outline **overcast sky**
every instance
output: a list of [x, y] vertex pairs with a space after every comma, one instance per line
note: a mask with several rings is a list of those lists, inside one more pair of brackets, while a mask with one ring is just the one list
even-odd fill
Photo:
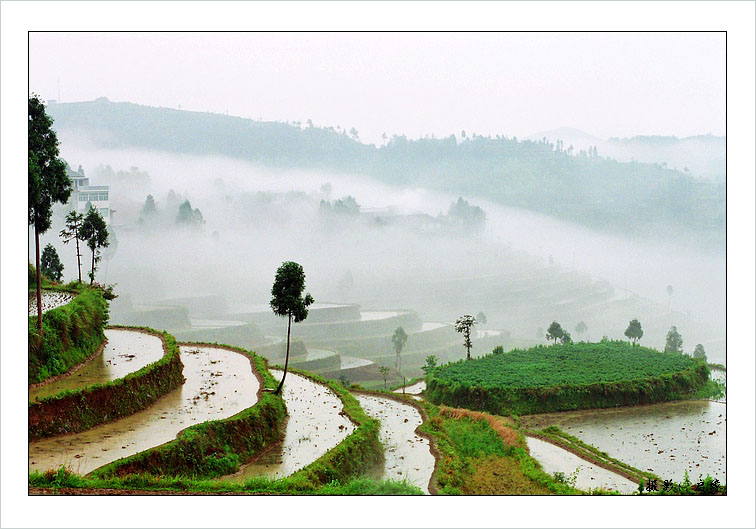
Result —
[[58, 99], [58, 83], [62, 102], [91, 100], [101, 96], [117, 101], [221, 113], [277, 121], [313, 120], [316, 125], [356, 127], [363, 141], [380, 143], [381, 133], [417, 136], [474, 133], [523, 137], [559, 127], [573, 127], [603, 138], [647, 134], [686, 136], [709, 133], [725, 135], [725, 35], [719, 33], [231, 33], [30, 33], [30, 90], [47, 99]]

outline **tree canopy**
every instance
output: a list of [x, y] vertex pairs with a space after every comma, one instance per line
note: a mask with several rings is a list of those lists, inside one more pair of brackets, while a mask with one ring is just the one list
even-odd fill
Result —
[[630, 339], [634, 345], [641, 339], [644, 333], [641, 327], [641, 323], [636, 319], [630, 321], [628, 326], [624, 333], [626, 337]]
[[456, 332], [462, 333], [464, 338], [464, 345], [467, 351], [467, 360], [471, 359], [471, 352], [472, 345], [470, 336], [471, 328], [477, 323], [475, 318], [471, 315], [467, 314], [458, 318], [455, 323], [455, 328]]
[[400, 370], [400, 356], [404, 346], [407, 342], [408, 336], [402, 326], [396, 328], [394, 333], [391, 338], [392, 342], [396, 355], [396, 360], [395, 364], [397, 369]]
[[109, 246], [110, 242], [108, 236], [108, 231], [106, 223], [95, 207], [89, 209], [83, 220], [80, 232], [82, 238], [86, 243], [92, 253], [91, 269], [89, 273], [90, 280], [90, 284], [94, 282], [96, 270], [96, 264], [101, 260], [100, 249]]
[[676, 326], [672, 326], [667, 334], [666, 339], [666, 344], [664, 350], [665, 353], [673, 353], [682, 354], [683, 350], [682, 351], [683, 340], [680, 334], [677, 330]]
[[51, 244], [47, 244], [42, 252], [41, 263], [42, 273], [50, 279], [57, 282], [61, 281], [64, 267], [60, 260], [56, 250]]
[[562, 338], [564, 335], [564, 331], [559, 322], [553, 321], [548, 328], [546, 334], [546, 339], [550, 340], [554, 340], [554, 344], [556, 344], [557, 340]]
[[286, 357], [283, 376], [274, 394], [280, 394], [287, 373], [290, 350], [290, 338], [292, 318], [295, 323], [303, 321], [308, 315], [308, 307], [315, 301], [309, 293], [303, 296], [305, 285], [305, 276], [302, 266], [295, 262], [286, 261], [277, 269], [273, 286], [271, 290], [272, 297], [270, 303], [271, 308], [276, 315], [288, 318]]
[[52, 128], [53, 119], [45, 112], [45, 107], [37, 95], [29, 96], [28, 107], [28, 144], [29, 158], [28, 191], [29, 225], [33, 225], [39, 233], [43, 233], [50, 229], [53, 203], [66, 203], [72, 191], [72, 185], [66, 173], [65, 163], [59, 156], [59, 142], [55, 132]]

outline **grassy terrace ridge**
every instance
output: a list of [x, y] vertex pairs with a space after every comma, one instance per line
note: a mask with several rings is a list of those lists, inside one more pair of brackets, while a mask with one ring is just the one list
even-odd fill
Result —
[[92, 472], [92, 476], [98, 478], [123, 478], [131, 474], [180, 477], [191, 479], [207, 479], [236, 472], [242, 464], [257, 456], [281, 437], [286, 411], [283, 398], [262, 390], [276, 388], [277, 382], [270, 374], [265, 359], [247, 350], [232, 346], [192, 342], [183, 345], [222, 348], [236, 352], [248, 358], [254, 373], [260, 382], [257, 403], [228, 418], [204, 422], [181, 430], [174, 440], [113, 462]]
[[437, 368], [427, 378], [426, 398], [431, 402], [485, 411], [500, 415], [521, 415], [578, 409], [611, 407], [644, 404], [686, 398], [699, 393], [709, 382], [709, 369], [704, 362], [682, 355], [661, 353], [653, 349], [633, 345], [620, 341], [604, 341], [596, 343], [577, 343], [564, 345], [538, 346], [525, 350], [516, 349], [506, 353], [489, 355], [468, 361], [463, 360]]
[[543, 470], [539, 462], [530, 456], [524, 437], [518, 429], [505, 419], [480, 412], [436, 406], [425, 401], [424, 406], [426, 419], [419, 429], [433, 440], [439, 453], [434, 479], [434, 484], [439, 494], [448, 495], [526, 495], [579, 494], [583, 493], [565, 483], [559, 482]]
[[164, 353], [162, 358], [122, 378], [80, 389], [67, 391], [29, 403], [28, 431], [30, 441], [52, 436], [83, 431], [93, 427], [137, 412], [152, 404], [162, 396], [184, 383], [183, 368], [178, 347], [174, 338], [170, 334], [145, 327], [120, 327], [113, 327], [149, 333], [159, 337], [163, 343]]
[[37, 328], [37, 315], [29, 316], [28, 377], [28, 384], [39, 383], [65, 373], [94, 354], [105, 340], [104, 328], [108, 320], [108, 304], [101, 289], [76, 283], [61, 285], [47, 283], [44, 290], [70, 293], [75, 295], [74, 299], [66, 304], [47, 311], [42, 318], [43, 331], [41, 336]]

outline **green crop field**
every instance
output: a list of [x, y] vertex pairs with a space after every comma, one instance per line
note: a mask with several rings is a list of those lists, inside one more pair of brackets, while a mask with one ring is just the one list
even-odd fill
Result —
[[471, 361], [462, 360], [439, 369], [434, 376], [448, 382], [487, 387], [520, 387], [566, 385], [580, 385], [601, 382], [615, 382], [640, 379], [681, 371], [697, 364], [692, 358], [681, 355], [664, 354], [652, 349], [637, 346], [633, 347], [624, 342], [608, 342], [604, 343], [582, 343], [552, 346], [540, 346], [526, 350], [516, 349], [504, 354], [490, 355]]
[[539, 346], [526, 350], [514, 350], [507, 353], [493, 354], [477, 359], [452, 363], [436, 369], [427, 379], [428, 387], [426, 394], [432, 402], [464, 407], [502, 414], [524, 414], [573, 409], [641, 404], [683, 398], [700, 388], [709, 379], [709, 371], [704, 363], [682, 355], [661, 353], [655, 350], [618, 341], [548, 346]]

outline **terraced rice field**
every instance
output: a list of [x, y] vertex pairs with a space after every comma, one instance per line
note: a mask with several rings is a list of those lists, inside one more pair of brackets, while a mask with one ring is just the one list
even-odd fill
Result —
[[624, 462], [644, 471], [653, 472], [661, 478], [681, 482], [687, 469], [692, 481], [708, 474], [726, 483], [726, 404], [704, 401], [680, 401], [659, 404], [621, 408], [554, 413], [523, 417], [523, 423], [538, 429], [554, 424], [566, 432]]
[[429, 440], [414, 433], [416, 429], [422, 422], [422, 418], [418, 410], [411, 406], [392, 399], [370, 395], [355, 395], [367, 414], [381, 421], [380, 438], [385, 450], [385, 463], [376, 477], [385, 480], [406, 480], [411, 484], [420, 487], [424, 493], [429, 494], [428, 488], [436, 460], [431, 453]]
[[29, 471], [55, 469], [63, 465], [70, 467], [75, 473], [86, 474], [103, 465], [172, 440], [181, 430], [198, 423], [229, 417], [257, 403], [258, 380], [253, 372], [248, 358], [233, 351], [212, 347], [180, 346], [181, 358], [184, 365], [183, 373], [186, 380], [182, 388], [167, 394], [150, 407], [133, 415], [80, 433], [55, 437], [29, 443]]
[[[286, 405], [289, 417], [287, 421], [284, 440], [266, 452], [256, 461], [245, 466], [236, 474], [220, 478], [235, 481], [242, 481], [257, 476], [266, 476], [272, 478], [280, 478], [290, 475], [316, 460], [332, 448], [336, 446], [355, 430], [356, 426], [342, 413], [343, 405], [339, 397], [328, 388], [305, 377], [294, 373], [287, 373], [282, 395]], [[271, 369], [272, 375], [280, 380], [283, 370]]]
[[162, 358], [164, 353], [161, 339], [151, 334], [134, 330], [116, 329], [105, 329], [105, 335], [108, 341], [101, 354], [80, 369], [48, 384], [29, 390], [29, 400], [32, 401], [57, 394], [63, 391], [79, 389], [96, 384], [100, 384], [120, 378]]
[[590, 463], [570, 452], [543, 440], [531, 437], [526, 437], [527, 444], [531, 455], [539, 461], [546, 472], [552, 475], [557, 472], [562, 472], [567, 479], [577, 471], [575, 483], [576, 488], [586, 491], [599, 488], [609, 491], [617, 491], [623, 494], [632, 494], [637, 488], [637, 484], [626, 478], [608, 470]]
[[[42, 309], [43, 313], [68, 303], [76, 296], [70, 293], [51, 291], [44, 291], [41, 293]], [[37, 315], [37, 306], [36, 293], [29, 293], [28, 316], [33, 316]]]

